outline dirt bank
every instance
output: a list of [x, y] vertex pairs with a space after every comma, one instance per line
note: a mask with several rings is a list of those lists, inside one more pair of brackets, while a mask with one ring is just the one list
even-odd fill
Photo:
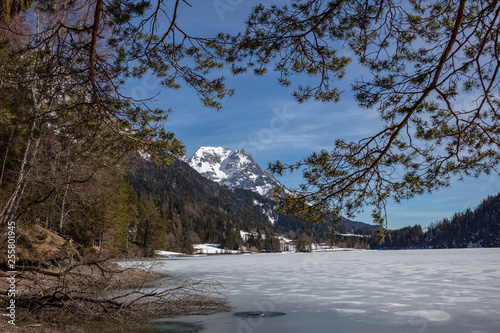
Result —
[[[138, 288], [166, 276], [150, 271], [134, 269], [125, 269], [110, 260], [99, 262], [99, 267], [82, 265], [73, 270], [72, 275], [77, 275], [78, 279], [65, 279], [64, 283], [74, 284], [68, 288], [73, 289], [79, 288], [77, 284], [90, 281], [102, 281], [103, 277], [107, 279], [105, 289], [109, 291]], [[30, 312], [25, 309], [21, 308], [16, 310], [16, 320], [14, 325], [8, 323], [9, 318], [4, 315], [0, 316], [0, 332], [28, 332], [45, 333], [76, 332], [80, 331], [73, 324], [72, 316], [53, 318], [54, 313], [52, 309]], [[61, 277], [69, 267], [60, 266], [41, 269], [37, 267], [19, 267], [19, 272], [16, 276], [16, 295], [20, 295], [24, 298], [28, 296], [43, 298], [45, 293], [55, 290], [61, 285]], [[9, 299], [5, 293], [10, 284], [7, 279], [11, 275], [6, 272], [0, 270], [0, 306], [4, 308]], [[110, 272], [107, 276], [103, 275], [103, 271]], [[6, 312], [2, 309], [1, 313]]]

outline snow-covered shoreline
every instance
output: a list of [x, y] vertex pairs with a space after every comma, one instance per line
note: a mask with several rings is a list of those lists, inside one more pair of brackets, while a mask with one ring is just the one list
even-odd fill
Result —
[[[195, 255], [225, 255], [244, 254], [271, 253], [273, 252], [260, 251], [262, 252], [251, 252], [246, 249], [236, 250], [232, 250], [220, 248], [218, 244], [205, 243], [205, 244], [193, 244], [194, 254], [189, 254], [178, 252], [159, 250], [155, 252], [156, 255], [162, 257], [188, 256]], [[349, 248], [345, 248], [328, 246], [323, 244], [312, 243], [310, 252], [324, 252], [345, 251], [349, 251], [358, 250], [360, 249]], [[289, 251], [285, 251], [275, 252], [274, 253], [295, 253], [298, 251], [293, 250]]]

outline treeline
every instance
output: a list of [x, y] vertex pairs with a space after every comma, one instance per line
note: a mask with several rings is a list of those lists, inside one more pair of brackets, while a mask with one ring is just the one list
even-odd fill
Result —
[[[131, 58], [141, 61], [142, 55], [132, 55], [127, 49], [139, 33], [130, 33], [129, 21], [145, 10], [136, 5], [122, 11], [113, 6], [114, 17], [104, 14], [93, 20], [89, 14], [95, 5], [87, 1], [68, 2], [56, 1], [3, 1], [0, 11], [0, 259], [4, 259], [8, 224], [15, 223], [18, 237], [30, 232], [30, 227], [40, 225], [86, 246], [97, 245], [101, 252], [104, 239], [112, 251], [128, 251], [132, 241], [147, 244], [141, 237], [144, 221], [138, 217], [150, 211], [148, 204], [137, 199], [123, 179], [123, 160], [139, 150], [147, 152], [156, 160], [169, 161], [182, 154], [184, 148], [173, 135], [163, 130], [169, 110], [150, 109], [145, 102], [132, 99], [122, 93], [125, 77], [129, 77], [133, 68], [127, 64]], [[109, 26], [113, 26], [113, 41], [110, 40]], [[148, 64], [144, 63], [142, 69], [147, 72]], [[135, 77], [143, 77], [140, 72]]]
[[[365, 249], [410, 249], [484, 247], [500, 247], [500, 194], [486, 198], [475, 210], [470, 209], [455, 214], [452, 218], [433, 223], [425, 230], [420, 225], [410, 226], [399, 229], [386, 231], [385, 241], [381, 245], [373, 234], [374, 228], [362, 223], [357, 224], [347, 220], [340, 224], [323, 223], [314, 225], [302, 224], [299, 219], [288, 216], [283, 217], [279, 223], [278, 228], [283, 231], [284, 235], [291, 239], [302, 239], [310, 242], [341, 247]], [[348, 235], [355, 232], [356, 236]], [[362, 228], [351, 228], [358, 226]]]
[[343, 234], [372, 235], [377, 226], [368, 224], [361, 222], [352, 221], [344, 218], [340, 223], [329, 221], [313, 224], [305, 223], [304, 220], [291, 215], [280, 215], [275, 226], [278, 231], [284, 232], [292, 231], [300, 233], [307, 232], [309, 235], [314, 234], [322, 235], [323, 239], [327, 235]]
[[429, 248], [447, 248], [484, 247], [496, 247], [500, 246], [500, 194], [486, 198], [475, 210], [468, 209], [463, 212], [457, 213], [450, 219], [445, 219], [439, 222], [431, 224], [427, 230], [422, 230], [421, 226], [408, 227], [388, 232], [384, 244], [375, 247], [390, 249]]

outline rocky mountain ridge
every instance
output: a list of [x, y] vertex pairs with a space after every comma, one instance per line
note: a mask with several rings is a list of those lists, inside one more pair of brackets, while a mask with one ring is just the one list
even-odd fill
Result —
[[242, 149], [233, 150], [222, 147], [200, 147], [187, 161], [188, 164], [206, 178], [216, 182], [228, 188], [246, 189], [259, 194], [267, 198], [271, 198], [274, 187], [284, 187], [270, 172], [264, 170], [255, 162], [253, 158]]

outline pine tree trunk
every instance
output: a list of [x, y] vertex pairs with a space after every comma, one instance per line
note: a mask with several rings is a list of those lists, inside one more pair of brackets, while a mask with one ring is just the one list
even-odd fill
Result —
[[2, 209], [0, 216], [0, 223], [4, 224], [13, 219], [15, 211], [17, 208], [23, 194], [27, 177], [31, 170], [31, 168], [28, 162], [28, 158], [31, 152], [31, 162], [34, 162], [35, 156], [37, 152], [38, 146], [40, 142], [40, 137], [37, 141], [32, 151], [31, 147], [33, 142], [34, 134], [36, 126], [36, 121], [34, 120], [31, 127], [29, 137], [26, 143], [26, 147], [23, 156], [15, 185], [12, 193]]
[[69, 190], [71, 178], [71, 167], [69, 167], [69, 161], [66, 166], [66, 170], [68, 174], [67, 181], [67, 182], [63, 196], [61, 206], [61, 211], [59, 223], [59, 233], [62, 233], [64, 224], [65, 211], [65, 207]]
[[10, 136], [6, 149], [2, 166], [2, 169], [0, 175], [0, 187], [2, 183], [5, 170], [5, 167], [9, 151], [11, 143], [14, 133], [15, 130], [13, 128], [12, 133]]

